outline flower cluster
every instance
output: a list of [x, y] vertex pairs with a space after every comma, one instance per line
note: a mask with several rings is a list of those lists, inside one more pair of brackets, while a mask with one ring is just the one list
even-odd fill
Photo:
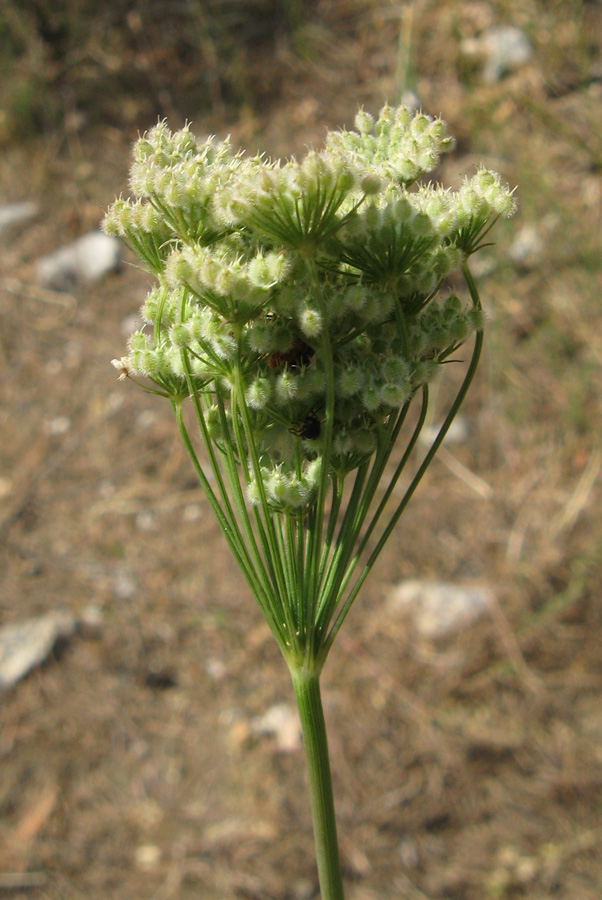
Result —
[[313, 501], [321, 477], [344, 476], [372, 455], [385, 438], [388, 423], [475, 329], [482, 327], [480, 311], [454, 294], [438, 299], [447, 277], [475, 251], [497, 217], [512, 215], [515, 199], [495, 173], [481, 169], [455, 193], [437, 185], [411, 186], [453, 146], [441, 120], [385, 106], [377, 120], [362, 111], [356, 118], [356, 131], [329, 133], [324, 151], [282, 164], [232, 153], [228, 142], [198, 142], [188, 127], [174, 134], [162, 122], [136, 143], [131, 176], [132, 200], [118, 199], [106, 216], [104, 229], [123, 238], [158, 278], [142, 307], [144, 327], [130, 338], [127, 356], [113, 362], [125, 376], [147, 379], [174, 403], [192, 397], [204, 439], [225, 458], [234, 459], [241, 472], [248, 501], [278, 510], [302, 510]]

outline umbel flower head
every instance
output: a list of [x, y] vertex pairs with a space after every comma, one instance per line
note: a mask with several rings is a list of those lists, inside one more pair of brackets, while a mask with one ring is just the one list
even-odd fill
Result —
[[447, 277], [474, 253], [496, 218], [513, 214], [515, 199], [495, 173], [481, 169], [455, 193], [436, 184], [415, 185], [454, 144], [441, 120], [386, 105], [376, 120], [364, 111], [356, 116], [356, 130], [329, 133], [324, 151], [310, 153], [301, 161], [274, 162], [233, 153], [228, 142], [198, 141], [188, 126], [173, 134], [163, 121], [136, 142], [131, 173], [132, 199], [117, 199], [105, 218], [104, 231], [121, 236], [158, 279], [142, 306], [143, 328], [131, 336], [126, 356], [113, 362], [123, 374], [154, 385], [153, 389], [178, 404], [188, 396], [194, 400], [204, 440], [239, 467], [248, 503], [267, 503], [272, 510], [304, 510], [315, 500], [321, 478], [343, 478], [369, 458], [386, 438], [391, 420], [481, 323], [481, 309], [444, 289]]

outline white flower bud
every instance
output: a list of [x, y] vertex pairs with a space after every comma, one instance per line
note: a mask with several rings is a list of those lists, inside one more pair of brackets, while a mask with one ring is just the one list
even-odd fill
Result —
[[376, 437], [374, 432], [367, 429], [354, 430], [353, 437], [353, 447], [356, 452], [363, 455], [371, 454], [376, 448]]
[[362, 192], [368, 196], [372, 196], [378, 194], [383, 189], [384, 183], [382, 178], [377, 173], [369, 173], [361, 178], [360, 185]]
[[381, 393], [379, 387], [374, 382], [370, 382], [364, 389], [361, 394], [362, 403], [366, 410], [373, 413], [381, 404]]
[[281, 403], [286, 403], [294, 399], [297, 394], [298, 386], [296, 377], [292, 375], [289, 371], [285, 370], [278, 377], [276, 381], [276, 396]]
[[360, 110], [355, 117], [354, 124], [357, 131], [361, 134], [371, 133], [374, 127], [374, 117], [364, 110]]
[[223, 359], [234, 358], [237, 351], [237, 343], [235, 339], [232, 335], [226, 333], [222, 333], [211, 339], [211, 345], [216, 355]]
[[425, 213], [419, 212], [413, 219], [411, 225], [413, 235], [418, 238], [433, 236], [435, 230], [431, 218]]
[[272, 393], [272, 385], [269, 379], [263, 376], [259, 376], [252, 381], [247, 390], [246, 394], [246, 398], [248, 405], [255, 409], [263, 409], [270, 401]]
[[484, 322], [484, 315], [483, 310], [475, 307], [472, 307], [467, 313], [467, 317], [472, 329], [479, 330], [483, 328]]
[[366, 297], [364, 288], [361, 284], [357, 284], [348, 288], [345, 294], [345, 302], [349, 311], [356, 313], [361, 313], [366, 303]]
[[333, 451], [337, 456], [342, 456], [352, 451], [353, 447], [353, 440], [345, 428], [343, 428], [336, 432], [335, 432], [333, 440]]
[[391, 407], [398, 407], [403, 405], [411, 396], [411, 386], [409, 382], [403, 381], [384, 384], [381, 388], [380, 393], [381, 404]]
[[317, 458], [309, 462], [306, 467], [304, 473], [304, 481], [310, 491], [316, 488], [319, 482], [321, 476], [322, 462], [322, 457], [317, 457]]
[[302, 508], [306, 503], [310, 494], [310, 488], [304, 483], [293, 473], [288, 480], [285, 495], [286, 501], [286, 505], [294, 509]]
[[254, 506], [258, 506], [261, 501], [261, 490], [256, 480], [252, 479], [247, 486], [246, 489], [247, 498], [250, 504]]
[[249, 279], [254, 286], [262, 288], [268, 287], [274, 283], [265, 258], [262, 254], [258, 254], [249, 264], [248, 269]]
[[337, 378], [337, 389], [343, 397], [352, 397], [361, 391], [364, 386], [365, 380], [365, 376], [363, 370], [358, 366], [352, 366], [350, 365], [341, 371]]
[[282, 503], [286, 500], [287, 490], [287, 484], [286, 479], [279, 468], [272, 471], [267, 480], [266, 485], [266, 489], [269, 497], [278, 504]]
[[266, 254], [265, 261], [270, 278], [271, 283], [276, 283], [284, 281], [290, 271], [291, 265], [290, 260], [284, 252], [278, 253], [272, 252]]
[[170, 339], [174, 347], [181, 348], [188, 346], [190, 337], [188, 328], [183, 324], [174, 324], [171, 328], [169, 334]]
[[319, 310], [306, 306], [301, 311], [299, 318], [299, 326], [303, 334], [310, 339], [318, 337], [322, 330], [322, 315]]

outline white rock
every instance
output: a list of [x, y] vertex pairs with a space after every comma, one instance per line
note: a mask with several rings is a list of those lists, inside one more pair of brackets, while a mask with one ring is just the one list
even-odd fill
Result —
[[405, 90], [402, 94], [401, 100], [402, 104], [409, 108], [411, 111], [415, 111], [419, 110], [422, 106], [420, 99], [416, 93], [412, 90]]
[[135, 421], [136, 427], [137, 427], [143, 430], [147, 430], [153, 426], [157, 420], [157, 415], [154, 410], [144, 410], [138, 414]]
[[410, 580], [396, 587], [389, 597], [388, 607], [390, 612], [405, 612], [410, 615], [415, 629], [420, 636], [429, 639], [434, 639], [444, 637], [469, 625], [483, 616], [493, 603], [493, 592], [486, 586], [475, 586], [469, 587], [440, 582], [428, 582], [417, 580]]
[[16, 223], [29, 220], [37, 215], [38, 207], [34, 202], [24, 201], [0, 206], [0, 234], [10, 226]]
[[209, 657], [205, 663], [205, 670], [209, 678], [217, 682], [222, 680], [227, 674], [227, 668], [224, 662], [220, 659], [216, 657]]
[[135, 861], [137, 866], [142, 869], [153, 869], [159, 862], [162, 855], [161, 850], [157, 845], [149, 844], [144, 844], [135, 848]]
[[71, 419], [66, 416], [58, 416], [44, 422], [44, 432], [51, 436], [60, 436], [66, 434], [69, 430], [71, 426]]
[[[452, 422], [443, 440], [443, 444], [463, 443], [467, 440], [469, 433], [469, 426], [467, 420], [461, 416], [457, 416]], [[430, 445], [436, 438], [439, 432], [442, 423], [438, 423], [422, 430], [420, 437], [421, 443]]]
[[509, 249], [509, 255], [512, 261], [516, 266], [525, 270], [530, 270], [537, 267], [541, 261], [543, 254], [544, 246], [544, 242], [536, 226], [532, 224], [525, 224], [518, 232]]
[[122, 600], [127, 600], [132, 598], [135, 594], [137, 590], [137, 585], [135, 580], [131, 574], [126, 571], [116, 571], [112, 579], [112, 585], [115, 596]]
[[141, 531], [148, 532], [156, 531], [157, 525], [155, 517], [152, 511], [144, 509], [137, 513], [135, 520], [136, 528]]
[[91, 639], [97, 639], [102, 635], [104, 624], [104, 615], [101, 607], [94, 604], [88, 604], [80, 613], [78, 620], [79, 631], [83, 637]]
[[299, 719], [296, 709], [287, 704], [277, 704], [269, 708], [262, 716], [254, 718], [251, 723], [253, 731], [257, 734], [265, 734], [275, 736], [278, 750], [284, 753], [293, 753], [301, 747], [301, 732]]
[[202, 508], [200, 504], [195, 503], [186, 505], [183, 511], [183, 517], [184, 521], [189, 522], [195, 522], [201, 519], [202, 515]]
[[484, 58], [483, 79], [486, 83], [491, 84], [498, 82], [505, 73], [515, 70], [525, 63], [531, 58], [532, 50], [530, 43], [524, 32], [520, 28], [513, 26], [493, 27], [476, 38], [466, 39], [462, 44], [461, 49], [466, 54]]
[[73, 633], [76, 626], [76, 618], [67, 612], [52, 612], [35, 618], [9, 624], [0, 629], [0, 689], [6, 689], [12, 686], [32, 669], [46, 659], [59, 639], [68, 639]]
[[93, 231], [84, 235], [72, 243], [38, 260], [36, 267], [37, 280], [47, 287], [58, 289], [67, 289], [78, 283], [89, 283], [99, 281], [105, 274], [118, 268], [121, 254], [121, 244], [117, 238], [105, 235], [99, 231]]

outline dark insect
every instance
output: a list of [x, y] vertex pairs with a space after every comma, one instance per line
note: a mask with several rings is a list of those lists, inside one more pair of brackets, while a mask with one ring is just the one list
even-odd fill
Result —
[[297, 424], [297, 425], [290, 429], [291, 433], [305, 440], [315, 440], [321, 435], [321, 425], [320, 421], [315, 415], [310, 413], [303, 422]]
[[300, 338], [295, 338], [290, 348], [285, 351], [275, 351], [268, 359], [268, 364], [271, 368], [279, 370], [285, 367], [294, 368], [299, 368], [309, 363], [315, 354], [315, 350], [308, 344]]

